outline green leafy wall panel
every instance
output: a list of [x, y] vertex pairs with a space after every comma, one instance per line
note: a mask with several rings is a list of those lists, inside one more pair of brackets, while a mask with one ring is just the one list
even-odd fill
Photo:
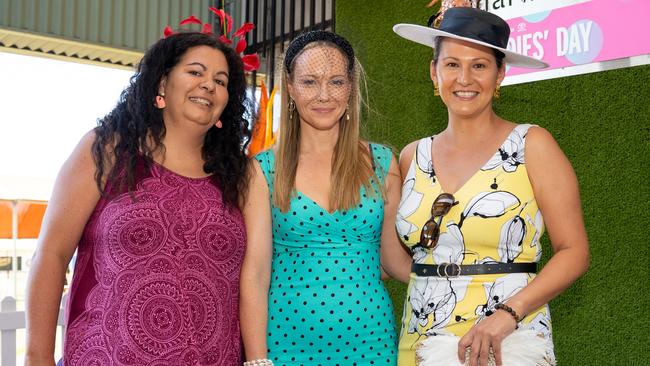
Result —
[[[494, 103], [497, 113], [508, 120], [541, 125], [553, 134], [571, 161], [578, 175], [592, 258], [589, 272], [568, 290], [551, 303], [554, 338], [559, 365], [646, 365], [650, 350], [648, 338], [649, 318], [644, 312], [650, 309], [649, 263], [650, 169], [650, 65], [502, 87], [502, 97]], [[375, 110], [366, 118], [366, 132], [371, 140], [387, 143], [399, 150], [409, 142], [445, 129], [447, 120], [446, 109], [440, 100], [434, 96], [428, 70], [432, 50], [397, 37], [391, 29], [394, 24], [402, 22], [425, 24], [430, 14], [425, 5], [429, 1], [351, 0], [337, 2], [337, 31], [350, 40], [367, 72], [371, 107]], [[396, 318], [400, 318], [405, 286], [391, 281], [389, 287], [395, 304]], [[546, 261], [552, 249], [546, 237], [543, 242]], [[647, 42], [647, 35], [629, 35], [641, 42]]]

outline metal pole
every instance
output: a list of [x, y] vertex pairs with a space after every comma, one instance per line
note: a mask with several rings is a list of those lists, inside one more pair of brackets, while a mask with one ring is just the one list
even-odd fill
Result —
[[269, 39], [270, 50], [269, 59], [269, 67], [267, 71], [267, 75], [269, 75], [269, 83], [270, 87], [269, 89], [269, 93], [273, 90], [274, 84], [275, 60], [275, 49], [276, 45], [275, 34], [277, 10], [277, 0], [271, 0], [271, 12], [270, 29], [271, 33]]
[[331, 11], [331, 24], [332, 32], [335, 32], [336, 30], [335, 25], [336, 27], [336, 9], [335, 11], [336, 5], [336, 0], [332, 0]]
[[300, 33], [303, 33], [305, 29], [306, 19], [305, 0], [301, 0], [301, 14]]
[[[253, 18], [253, 22], [255, 26], [251, 33], [253, 33], [252, 38], [253, 39], [252, 44], [256, 52], [260, 53], [258, 39], [259, 21], [258, 23], [259, 0], [253, 0], [253, 12], [252, 10]], [[252, 96], [253, 102], [256, 102], [255, 94], [257, 85], [256, 79], [257, 75], [257, 71], [252, 71], [251, 75], [252, 79]]]
[[295, 1], [297, 0], [290, 0], [290, 16], [289, 23], [290, 21], [289, 29], [290, 27], [289, 34], [289, 41], [293, 40], [294, 36], [295, 24], [295, 5], [296, 7]]
[[17, 300], [17, 250], [18, 228], [18, 214], [17, 209], [18, 201], [13, 199], [12, 204], [12, 230], [13, 248], [12, 267], [12, 271], [14, 278], [14, 293], [13, 297]]
[[[262, 51], [262, 53], [266, 58], [267, 52], [268, 28], [269, 11], [268, 6], [268, 0], [264, 0], [263, 3], [263, 8], [264, 10], [262, 18], [263, 20], [263, 27], [262, 38], [261, 42], [263, 46]], [[268, 61], [267, 64], [268, 66]], [[267, 72], [268, 74], [268, 69]]]
[[286, 6], [285, 1], [287, 0], [281, 0], [281, 6], [280, 27], [280, 52], [284, 52], [285, 30], [285, 25]]
[[325, 16], [326, 10], [326, 0], [321, 0], [321, 29], [324, 30], [326, 29], [325, 23], [326, 21], [326, 14]]
[[310, 5], [310, 23], [309, 28], [310, 30], [314, 30], [315, 29], [314, 24], [315, 26], [315, 14], [316, 2], [315, 0], [311, 0]]

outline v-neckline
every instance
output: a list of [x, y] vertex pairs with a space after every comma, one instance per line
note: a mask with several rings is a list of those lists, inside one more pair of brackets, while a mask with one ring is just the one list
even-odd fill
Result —
[[515, 125], [506, 136], [498, 146], [496, 150], [474, 171], [471, 176], [464, 181], [454, 192], [451, 192], [446, 189], [437, 173], [437, 170], [434, 164], [433, 157], [433, 140], [438, 136], [434, 134], [431, 138], [431, 145], [427, 152], [429, 156], [428, 157], [432, 167], [433, 175], [437, 180], [442, 192], [451, 194], [455, 196], [467, 186], [476, 176], [483, 169], [499, 150], [501, 150], [505, 144], [520, 125]]
[[297, 196], [301, 196], [303, 197], [317, 207], [321, 211], [333, 217], [335, 214], [339, 212], [339, 208], [331, 212], [322, 207], [322, 206], [313, 199], [301, 191], [296, 189], [296, 194]]
[[[299, 195], [305, 198], [309, 201], [314, 205], [318, 207], [318, 209], [332, 217], [336, 214], [342, 212], [339, 208], [335, 210], [330, 212], [309, 196], [300, 190], [295, 189], [297, 197]], [[368, 143], [368, 148], [371, 158], [371, 163], [374, 172], [375, 166], [374, 155], [372, 151], [373, 147], [371, 142]], [[352, 208], [348, 209], [343, 211], [348, 211], [352, 209]], [[273, 151], [274, 157], [275, 159], [275, 154]], [[355, 207], [359, 205], [357, 204]]]

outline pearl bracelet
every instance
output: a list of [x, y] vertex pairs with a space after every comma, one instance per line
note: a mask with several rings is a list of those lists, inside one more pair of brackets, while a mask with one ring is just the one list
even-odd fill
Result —
[[274, 366], [273, 362], [269, 359], [265, 358], [261, 359], [257, 359], [249, 361], [245, 361], [242, 366]]

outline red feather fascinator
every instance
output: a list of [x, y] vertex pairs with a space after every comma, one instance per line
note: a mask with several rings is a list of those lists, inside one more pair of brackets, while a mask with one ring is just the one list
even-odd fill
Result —
[[[244, 36], [255, 27], [253, 23], [244, 23], [230, 38], [229, 35], [232, 30], [232, 17], [222, 9], [211, 7], [208, 9], [215, 14], [220, 20], [222, 33], [219, 37], [220, 41], [231, 46], [233, 42], [233, 37], [238, 39], [235, 45], [235, 49], [242, 59], [244, 66], [244, 70], [248, 72], [257, 70], [261, 64], [257, 53], [248, 54], [244, 54], [247, 44]], [[212, 34], [213, 30], [210, 23], [204, 23], [199, 19], [193, 15], [179, 21], [179, 25], [196, 24], [201, 26], [201, 33]], [[166, 26], [163, 32], [163, 37], [167, 38], [175, 33], [170, 26]]]

